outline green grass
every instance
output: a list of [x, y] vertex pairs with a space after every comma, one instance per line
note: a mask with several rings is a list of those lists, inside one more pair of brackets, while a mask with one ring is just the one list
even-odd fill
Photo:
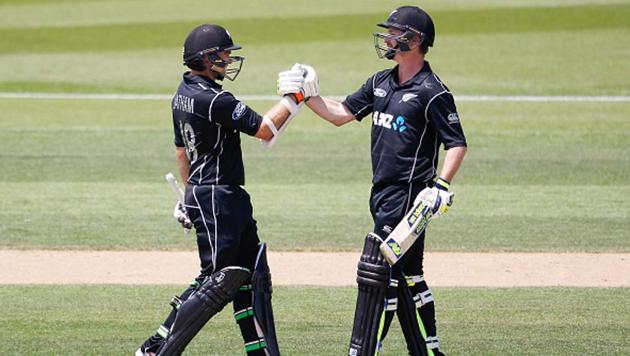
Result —
[[[163, 48], [172, 48], [175, 43], [179, 44], [189, 31], [199, 24], [195, 21], [79, 26], [0, 29], [0, 34], [5, 40], [0, 45], [1, 53], [31, 53], [34, 48], [44, 53], [63, 52], [100, 52]], [[583, 6], [552, 8], [544, 7], [465, 10], [437, 10], [431, 14], [442, 27], [440, 33], [446, 35], [466, 35], [482, 33], [499, 34], [515, 34], [532, 32], [581, 31], [621, 28], [626, 29], [630, 26], [626, 21], [630, 16], [630, 5], [612, 5], [608, 6]], [[272, 45], [320, 41], [321, 39], [341, 41], [363, 38], [375, 31], [374, 24], [383, 21], [384, 14], [381, 10], [370, 14], [340, 14], [324, 16], [299, 16], [279, 19], [278, 15], [256, 19], [256, 31], [252, 31], [252, 18], [220, 20], [240, 42], [250, 44], [268, 44]]]
[[[534, 355], [539, 354], [558, 355], [596, 354], [621, 355], [630, 353], [630, 324], [627, 316], [630, 311], [630, 289], [576, 289], [572, 288], [494, 289], [438, 288], [433, 291], [436, 296], [438, 325], [443, 348], [447, 353], [457, 355], [503, 355], [507, 354]], [[110, 355], [131, 354], [139, 344], [155, 330], [170, 308], [167, 303], [171, 295], [181, 292], [178, 287], [170, 286], [83, 286], [1, 286], [0, 293], [4, 308], [13, 312], [0, 315], [0, 338], [3, 342], [3, 355], [37, 354], [42, 355]], [[344, 353], [349, 339], [356, 291], [352, 288], [278, 287], [274, 291], [274, 309], [281, 348], [286, 355], [338, 355]], [[241, 352], [240, 335], [231, 315], [230, 305], [212, 320], [189, 346], [187, 354], [235, 355]], [[394, 326], [386, 341], [382, 356], [404, 354], [405, 346], [398, 324], [394, 321]]]
[[[257, 7], [243, 1], [226, 4], [221, 12], [181, 11], [186, 5], [166, 2], [152, 2], [148, 13], [144, 2], [82, 2], [14, 5], [10, 3], [0, 7], [0, 24], [0, 91], [160, 92], [171, 93], [181, 71], [181, 46], [188, 31], [201, 22], [219, 22], [230, 28], [236, 42], [244, 46], [242, 53], [247, 59], [242, 76], [230, 86], [237, 93], [273, 93], [276, 73], [297, 61], [309, 63], [320, 71], [323, 93], [341, 95], [354, 90], [374, 71], [390, 64], [375, 57], [371, 34], [379, 29], [375, 26], [400, 2], [360, 1], [336, 2], [329, 0], [312, 7], [310, 2], [269, 1]], [[458, 94], [534, 94], [629, 95], [630, 89], [624, 74], [630, 72], [630, 52], [624, 41], [630, 34], [630, 4], [626, 1], [597, 1], [513, 2], [477, 1], [472, 4], [460, 1], [430, 1], [423, 5], [433, 16], [437, 25], [437, 40], [428, 57], [437, 71]]]
[[[0, 91], [31, 92], [140, 93], [172, 93], [181, 77], [181, 45], [188, 30], [202, 22], [219, 22], [229, 28], [247, 60], [238, 81], [225, 84], [235, 94], [275, 94], [276, 73], [298, 61], [314, 65], [320, 74], [323, 95], [346, 95], [357, 89], [372, 73], [393, 64], [375, 58], [371, 34], [394, 7], [408, 2], [375, 0], [261, 1], [234, 0], [217, 7], [200, 7], [197, 1], [1, 0], [0, 11]], [[630, 103], [485, 103], [458, 102], [458, 107], [471, 149], [453, 186], [456, 198], [450, 213], [431, 224], [427, 248], [433, 251], [547, 251], [629, 252], [630, 210]], [[184, 235], [170, 216], [174, 201], [162, 175], [175, 169], [168, 101], [0, 100], [0, 248], [154, 250], [194, 248], [194, 237]], [[437, 40], [427, 59], [456, 95], [630, 95], [630, 45], [630, 2], [626, 0], [425, 0], [422, 5], [436, 21]], [[266, 150], [254, 139], [243, 138], [247, 179], [261, 236], [273, 250], [358, 250], [371, 223], [367, 205], [370, 186], [369, 121], [336, 129], [304, 111], [273, 150]], [[520, 288], [516, 289], [439, 288], [434, 291], [438, 304], [438, 319], [443, 348], [449, 355], [630, 354], [629, 289]], [[0, 335], [2, 355], [108, 355], [131, 354], [142, 340], [155, 330], [169, 309], [167, 302], [180, 286], [9, 286], [0, 286], [3, 313], [0, 317]], [[340, 355], [346, 351], [354, 308], [355, 288], [277, 287], [274, 298], [281, 345], [285, 355]], [[190, 354], [240, 355], [241, 341], [229, 311], [224, 311], [190, 344]], [[400, 328], [395, 324], [382, 356], [405, 353]], [[262, 113], [272, 102], [248, 102]]]
[[[149, 13], [144, 2], [56, 1], [1, 2], [0, 91], [114, 92], [171, 93], [181, 75], [180, 44], [188, 30], [199, 22], [217, 20], [229, 26], [237, 42], [245, 44], [246, 67], [238, 81], [225, 86], [236, 93], [273, 94], [276, 72], [297, 60], [314, 64], [320, 72], [323, 94], [350, 94], [374, 71], [391, 64], [375, 58], [369, 35], [397, 2], [347, 2], [323, 1], [315, 8], [308, 2], [290, 2], [282, 0], [254, 7], [245, 2], [234, 2], [222, 9], [221, 14], [177, 11], [171, 2], [153, 2]], [[501, 251], [630, 251], [626, 232], [630, 227], [630, 206], [627, 200], [630, 177], [630, 106], [626, 103], [458, 103], [471, 150], [454, 184], [456, 204], [446, 218], [432, 223], [429, 250]], [[168, 102], [148, 101], [16, 100], [1, 99], [0, 108], [0, 194], [0, 246], [14, 248], [137, 249], [188, 249], [194, 247], [169, 219], [172, 198], [161, 178], [165, 172], [175, 170]], [[630, 50], [621, 44], [629, 34], [630, 3], [623, 1], [506, 2], [489, 0], [475, 1], [427, 1], [426, 6], [437, 23], [438, 40], [428, 56], [434, 68], [457, 94], [628, 95], [630, 87], [625, 74], [630, 71]], [[251, 193], [262, 237], [276, 250], [357, 250], [362, 235], [372, 227], [367, 207], [370, 175], [369, 148], [369, 121], [336, 129], [305, 111], [273, 150], [264, 150], [255, 139], [243, 139], [248, 189]], [[261, 113], [272, 103], [250, 102]]]
[[[429, 250], [484, 251], [630, 251], [626, 233], [630, 228], [630, 206], [625, 197], [630, 196], [630, 140], [629, 104], [559, 103], [460, 103], [459, 107], [471, 150], [453, 187], [456, 194], [455, 205], [446, 217], [432, 223]], [[175, 169], [167, 102], [129, 101], [1, 100], [4, 118], [0, 123], [0, 165], [12, 168], [0, 170], [0, 195], [0, 246], [17, 248], [140, 249], [194, 249], [193, 240], [184, 237], [170, 216], [173, 199], [162, 175]], [[372, 227], [367, 204], [370, 190], [369, 122], [353, 123], [338, 129], [304, 111], [273, 150], [266, 150], [254, 139], [243, 137], [247, 187], [251, 193], [261, 237], [275, 250], [358, 250], [362, 236]], [[252, 102], [260, 112], [272, 104]]]

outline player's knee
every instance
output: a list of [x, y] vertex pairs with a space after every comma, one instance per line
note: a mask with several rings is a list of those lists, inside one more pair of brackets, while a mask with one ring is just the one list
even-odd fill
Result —
[[247, 269], [235, 266], [231, 266], [222, 269], [206, 278], [184, 302], [175, 302], [177, 313], [166, 342], [160, 348], [158, 355], [179, 355], [190, 341], [212, 316], [219, 312], [224, 306], [232, 300], [240, 288], [250, 276], [251, 272]]
[[382, 239], [376, 233], [368, 233], [365, 239], [363, 251], [358, 265], [357, 274], [357, 283], [376, 287], [387, 287], [390, 282], [390, 267], [385, 261], [379, 249]]
[[410, 276], [406, 276], [406, 282], [409, 287], [410, 291], [412, 295], [417, 308], [419, 308], [426, 304], [434, 302], [434, 298], [431, 290], [428, 286], [422, 275], [414, 275]]

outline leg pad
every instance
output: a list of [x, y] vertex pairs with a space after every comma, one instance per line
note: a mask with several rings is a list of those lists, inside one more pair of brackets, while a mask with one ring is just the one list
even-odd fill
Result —
[[250, 270], [241, 267], [231, 266], [222, 269], [204, 280], [197, 291], [179, 306], [178, 312], [167, 339], [157, 353], [162, 356], [180, 355], [188, 344], [207, 322], [210, 318], [222, 310], [224, 306], [232, 300], [243, 283], [250, 278]]
[[380, 333], [386, 300], [386, 292], [390, 278], [390, 267], [381, 254], [379, 249], [382, 239], [374, 233], [370, 233], [366, 236], [362, 254], [358, 266], [357, 274], [358, 292], [351, 340], [348, 356], [362, 356], [375, 354]]

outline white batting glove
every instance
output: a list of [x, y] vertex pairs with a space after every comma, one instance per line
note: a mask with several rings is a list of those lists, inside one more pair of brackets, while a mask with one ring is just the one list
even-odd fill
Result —
[[448, 193], [449, 183], [439, 177], [434, 186], [430, 188], [426, 188], [418, 195], [417, 199], [421, 199], [426, 202], [430, 206], [432, 206], [433, 218], [436, 218], [447, 212], [453, 203], [453, 199], [454, 193]]
[[307, 99], [311, 97], [319, 95], [319, 79], [317, 73], [313, 67], [308, 65], [297, 63], [291, 69], [301, 70], [303, 74], [304, 78], [303, 89], [305, 98]]
[[184, 206], [178, 201], [177, 201], [173, 211], [173, 216], [182, 226], [187, 234], [191, 229], [193, 225], [189, 217], [188, 218], [187, 212]]
[[304, 76], [302, 71], [298, 69], [292, 69], [290, 70], [281, 72], [278, 74], [277, 87], [277, 93], [283, 96], [286, 95], [293, 95], [298, 94], [303, 96]]

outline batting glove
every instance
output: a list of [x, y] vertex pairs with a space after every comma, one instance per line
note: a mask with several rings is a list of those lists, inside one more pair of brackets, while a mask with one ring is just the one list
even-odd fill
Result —
[[302, 71], [304, 77], [303, 88], [305, 98], [308, 100], [308, 98], [319, 95], [319, 79], [317, 73], [313, 67], [305, 64], [295, 63], [291, 70], [298, 70]]
[[304, 85], [304, 74], [302, 70], [296, 69], [292, 69], [290, 70], [281, 72], [278, 74], [277, 87], [277, 91], [279, 95], [286, 96], [290, 96], [294, 99], [297, 104], [299, 104], [305, 99], [305, 95], [303, 87]]
[[447, 212], [453, 203], [453, 198], [454, 194], [447, 192], [450, 186], [449, 182], [441, 178], [439, 178], [431, 188], [426, 188], [419, 194], [419, 198], [425, 201], [428, 205], [432, 206], [433, 218], [436, 218]]
[[189, 217], [188, 218], [187, 212], [184, 206], [178, 201], [177, 201], [173, 211], [173, 216], [182, 226], [187, 234], [191, 229], [193, 225]]

